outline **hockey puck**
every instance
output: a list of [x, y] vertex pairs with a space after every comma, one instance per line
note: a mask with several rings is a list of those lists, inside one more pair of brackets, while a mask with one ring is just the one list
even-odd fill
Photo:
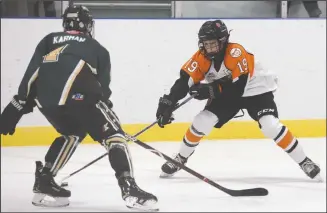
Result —
[[62, 184], [61, 182], [61, 187], [67, 187], [68, 186], [68, 182], [63, 182]]

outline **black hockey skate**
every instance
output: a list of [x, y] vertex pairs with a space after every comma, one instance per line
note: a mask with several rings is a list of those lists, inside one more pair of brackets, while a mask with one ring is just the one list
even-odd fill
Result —
[[132, 209], [146, 211], [156, 211], [160, 210], [156, 207], [157, 201], [157, 197], [150, 193], [146, 192], [139, 188], [135, 181], [133, 177], [129, 176], [124, 176], [118, 179], [118, 183], [121, 189], [122, 197], [125, 202], [127, 207]]
[[[161, 168], [162, 172], [160, 175], [161, 178], [165, 178], [173, 176], [176, 172], [180, 170], [181, 168], [171, 162], [168, 161], [164, 164], [163, 164]], [[184, 157], [179, 154], [178, 153], [174, 159], [174, 160], [183, 164], [183, 165], [186, 164], [188, 158], [186, 158]]]
[[320, 170], [319, 166], [314, 163], [310, 158], [306, 157], [303, 162], [302, 162], [299, 164], [301, 168], [305, 173], [308, 176], [312, 179], [314, 179], [318, 181], [322, 181], [322, 179], [320, 175]]
[[[42, 172], [43, 167], [42, 162], [38, 161], [36, 161], [35, 182], [33, 188], [34, 198], [33, 196], [32, 204], [36, 206], [49, 207], [61, 207], [68, 206], [69, 202], [68, 197], [72, 196], [71, 195], [71, 192], [63, 188], [62, 188], [56, 184], [53, 177], [51, 173], [46, 173]], [[45, 200], [46, 196], [50, 197], [54, 199], [54, 201], [49, 200]]]

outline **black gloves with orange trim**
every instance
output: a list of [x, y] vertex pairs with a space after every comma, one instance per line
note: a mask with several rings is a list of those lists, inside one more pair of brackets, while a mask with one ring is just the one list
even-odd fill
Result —
[[199, 94], [194, 97], [194, 98], [198, 100], [213, 99], [217, 98], [220, 96], [222, 89], [221, 85], [215, 81], [214, 82], [207, 84], [201, 84], [203, 83], [196, 84], [190, 87], [189, 92], [190, 95], [192, 95], [196, 93]]

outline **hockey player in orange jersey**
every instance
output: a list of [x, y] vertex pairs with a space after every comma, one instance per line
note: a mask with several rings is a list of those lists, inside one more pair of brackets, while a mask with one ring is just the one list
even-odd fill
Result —
[[[246, 109], [251, 118], [258, 123], [258, 126], [266, 137], [274, 140], [276, 144], [290, 156], [310, 178], [321, 180], [319, 173], [320, 169], [304, 152], [301, 145], [286, 126], [282, 124], [278, 117], [278, 112], [273, 93], [277, 88], [277, 77], [268, 70], [261, 67], [260, 63], [256, 60], [254, 55], [246, 50], [241, 44], [229, 42], [229, 32], [226, 25], [220, 20], [205, 22], [201, 27], [198, 33], [198, 40], [199, 49], [182, 67], [180, 71], [180, 76], [171, 88], [170, 93], [160, 98], [156, 116], [159, 120], [158, 124], [161, 128], [172, 122], [172, 110], [178, 101], [187, 95], [197, 93], [196, 99], [201, 100], [207, 99], [207, 103], [204, 109], [195, 116], [191, 125], [184, 135], [178, 154], [174, 159], [179, 162], [185, 164], [190, 156], [192, 155], [202, 138], [210, 133], [213, 128], [220, 128], [237, 114], [240, 109]], [[181, 169], [169, 162], [167, 162], [161, 166], [162, 172], [161, 177], [167, 177], [171, 176]], [[204, 79], [207, 83], [201, 83]]]

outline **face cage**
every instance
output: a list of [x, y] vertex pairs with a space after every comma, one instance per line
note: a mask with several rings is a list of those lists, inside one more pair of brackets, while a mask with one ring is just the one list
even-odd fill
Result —
[[205, 48], [204, 41], [199, 41], [198, 44], [200, 50], [206, 57], [210, 59], [214, 59], [216, 55], [217, 56], [222, 50], [222, 48], [223, 42], [222, 42], [218, 40], [217, 39], [218, 43], [218, 52], [212, 53], [207, 53], [206, 49]]
[[[94, 29], [95, 23], [93, 19], [89, 24], [87, 24], [86, 28], [86, 32], [89, 36], [93, 38], [95, 37], [95, 33]], [[66, 26], [64, 26], [68, 23], [67, 22], [63, 22], [63, 23], [62, 25], [64, 30], [66, 30]]]

